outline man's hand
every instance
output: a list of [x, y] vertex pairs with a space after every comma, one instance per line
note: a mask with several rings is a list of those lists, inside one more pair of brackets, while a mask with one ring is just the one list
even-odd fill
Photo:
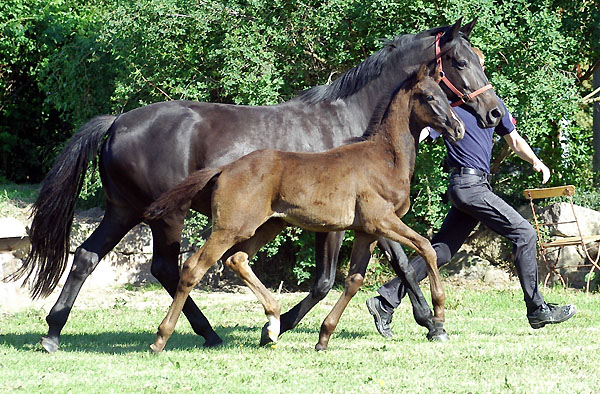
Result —
[[542, 161], [538, 159], [533, 162], [533, 169], [537, 172], [541, 172], [542, 174], [542, 183], [545, 184], [550, 178], [551, 174], [549, 169]]

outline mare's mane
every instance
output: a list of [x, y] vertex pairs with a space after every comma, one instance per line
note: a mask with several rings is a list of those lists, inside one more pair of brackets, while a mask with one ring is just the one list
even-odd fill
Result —
[[398, 87], [392, 91], [389, 92], [382, 97], [378, 103], [371, 117], [368, 125], [365, 131], [361, 136], [352, 138], [347, 141], [347, 143], [354, 143], [368, 140], [376, 135], [381, 129], [380, 125], [385, 121], [389, 113], [389, 110], [396, 95], [402, 90], [410, 90], [417, 83], [416, 73], [414, 73]]
[[[351, 96], [356, 93], [371, 81], [377, 79], [382, 73], [384, 66], [389, 63], [394, 64], [405, 55], [405, 49], [407, 45], [421, 38], [435, 35], [439, 32], [447, 32], [452, 26], [439, 27], [415, 34], [406, 34], [400, 35], [393, 39], [383, 41], [383, 48], [369, 57], [359, 64], [348, 71], [328, 85], [322, 85], [307, 89], [292, 100], [301, 100], [308, 104], [313, 104], [326, 101], [333, 101]], [[397, 89], [397, 87], [391, 87], [390, 97]], [[459, 33], [464, 38], [468, 40], [466, 35]]]

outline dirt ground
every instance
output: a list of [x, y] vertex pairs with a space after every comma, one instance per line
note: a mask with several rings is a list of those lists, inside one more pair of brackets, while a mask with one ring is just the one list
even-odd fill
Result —
[[[142, 289], [126, 290], [126, 285], [108, 286], [89, 280], [84, 285], [77, 299], [75, 308], [99, 308], [112, 307], [116, 305], [127, 305], [131, 307], [142, 309], [152, 305], [169, 305], [171, 300], [166, 291], [146, 291]], [[60, 286], [48, 297], [44, 299], [32, 300], [29, 296], [27, 290], [15, 284], [0, 283], [0, 314], [11, 313], [31, 308], [49, 311], [55, 302], [61, 290]], [[452, 275], [443, 279], [444, 285], [457, 287], [468, 286], [475, 289], [504, 288], [519, 288], [518, 282], [515, 278], [507, 276], [499, 281], [487, 281], [463, 273], [456, 275]], [[241, 297], [250, 301], [257, 299], [247, 287], [226, 282], [221, 283], [221, 287], [208, 291], [204, 291], [199, 295], [200, 290], [195, 290], [192, 294], [196, 297], [207, 297], [216, 301], [226, 297]], [[23, 223], [29, 223], [29, 205], [19, 204], [17, 206], [3, 207], [1, 214], [17, 218]], [[306, 293], [287, 293], [284, 288], [279, 297], [306, 295]], [[97, 269], [106, 268], [106, 264], [101, 263]], [[272, 289], [273, 293], [278, 293], [278, 289]]]

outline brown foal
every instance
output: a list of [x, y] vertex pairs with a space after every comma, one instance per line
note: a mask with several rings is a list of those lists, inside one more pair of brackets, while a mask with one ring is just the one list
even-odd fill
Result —
[[[392, 97], [378, 117], [372, 121], [363, 141], [343, 146], [321, 153], [298, 153], [269, 150], [256, 151], [220, 168], [201, 170], [193, 173], [180, 184], [160, 197], [146, 212], [147, 219], [156, 219], [176, 209], [187, 210], [196, 194], [209, 186], [212, 190], [212, 233], [204, 245], [184, 263], [176, 294], [168, 312], [158, 329], [156, 341], [150, 348], [155, 353], [161, 352], [172, 334], [188, 294], [214, 263], [223, 257], [258, 297], [264, 308], [269, 321], [265, 327], [268, 338], [275, 343], [279, 334], [280, 306], [249, 268], [248, 259], [289, 224], [313, 231], [355, 230], [350, 268], [342, 295], [322, 324], [316, 350], [326, 350], [331, 335], [348, 303], [362, 285], [372, 246], [378, 237], [382, 236], [414, 248], [426, 260], [434, 312], [433, 320], [441, 326], [444, 321], [445, 296], [436, 262], [436, 254], [428, 240], [405, 225], [401, 219], [410, 207], [410, 182], [413, 173], [420, 131], [429, 125], [451, 140], [462, 139], [464, 125], [454, 114], [436, 79], [427, 75], [425, 65], [418, 73], [407, 81]], [[223, 255], [236, 244], [236, 253]]]

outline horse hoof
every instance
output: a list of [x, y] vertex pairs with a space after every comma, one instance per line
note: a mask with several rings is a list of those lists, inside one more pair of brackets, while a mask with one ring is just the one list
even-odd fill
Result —
[[448, 335], [445, 331], [434, 333], [429, 333], [426, 338], [430, 341], [435, 342], [445, 342], [450, 340], [449, 336]]
[[159, 349], [157, 345], [156, 347], [156, 344], [151, 344], [149, 347], [149, 351], [152, 355], [153, 354], [157, 355], [161, 353], [163, 349]]
[[317, 343], [315, 346], [315, 350], [318, 351], [323, 351], [327, 350], [327, 346], [328, 347], [326, 344], [324, 345], [320, 343]]
[[58, 350], [59, 346], [59, 341], [56, 339], [51, 338], [47, 336], [43, 336], [40, 341], [40, 343], [45, 350], [49, 353], [54, 353]]
[[214, 334], [216, 335], [206, 338], [205, 339], [205, 343], [204, 341], [203, 347], [208, 348], [216, 347], [223, 344], [223, 341], [218, 335]]
[[268, 330], [269, 323], [266, 323], [263, 327], [261, 331], [261, 333], [260, 346], [264, 346], [268, 344], [273, 342], [274, 341], [270, 338]]

